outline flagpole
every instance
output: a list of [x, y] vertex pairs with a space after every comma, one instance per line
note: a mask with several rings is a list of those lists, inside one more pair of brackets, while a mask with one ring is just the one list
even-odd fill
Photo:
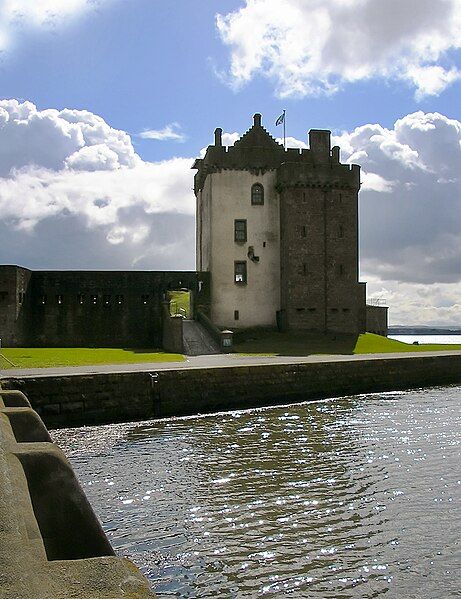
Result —
[[283, 112], [284, 118], [283, 117], [283, 122], [284, 140], [284, 148], [286, 151], [286, 111], [284, 108]]

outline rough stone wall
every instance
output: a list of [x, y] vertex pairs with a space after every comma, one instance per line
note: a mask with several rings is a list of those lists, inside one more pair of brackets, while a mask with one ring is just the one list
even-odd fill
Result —
[[26, 338], [29, 323], [30, 301], [29, 285], [32, 273], [30, 270], [14, 266], [0, 266], [0, 338], [4, 346], [14, 346], [24, 344]]
[[288, 329], [306, 329], [352, 333], [359, 333], [365, 331], [365, 285], [358, 282], [358, 169], [344, 170], [342, 165], [336, 165], [326, 145], [327, 156], [311, 169], [297, 165], [285, 163], [279, 169], [279, 183], [281, 187], [281, 290], [284, 321]]
[[30, 400], [33, 407], [48, 427], [78, 426], [92, 424], [146, 419], [154, 416], [153, 387], [158, 379], [156, 373], [139, 372], [141, 373], [116, 373], [101, 375], [61, 376], [11, 379], [2, 381], [4, 389], [15, 389], [24, 392]]
[[380, 357], [353, 357], [344, 360], [293, 364], [261, 365], [197, 369], [168, 370], [111, 374], [13, 378], [1, 380], [4, 388], [20, 389], [27, 394], [33, 406], [49, 427], [79, 426], [89, 424], [169, 417], [280, 404], [353, 394], [457, 383], [461, 383], [461, 352], [451, 354]]
[[[274, 315], [281, 308], [279, 322], [284, 328], [317, 330], [359, 334], [365, 330], [365, 284], [358, 282], [358, 193], [360, 185], [360, 166], [340, 164], [339, 147], [330, 148], [330, 131], [312, 129], [309, 133], [309, 149], [285, 149], [271, 137], [261, 124], [261, 115], [255, 113], [253, 125], [233, 146], [223, 147], [220, 128], [215, 131], [215, 144], [209, 146], [204, 157], [196, 160], [195, 190], [197, 198], [199, 264], [212, 272], [212, 319], [217, 325], [231, 327], [274, 326]], [[245, 249], [250, 245], [250, 227], [257, 231], [255, 250], [262, 262], [253, 264], [247, 260], [248, 284], [239, 288], [232, 281], [233, 260], [244, 260], [246, 255], [234, 252], [236, 244], [227, 235], [232, 219], [248, 219], [248, 242]], [[250, 194], [251, 185], [259, 179], [264, 186], [267, 197], [276, 199], [280, 209], [279, 215], [270, 214], [270, 227], [266, 225], [263, 213], [255, 224], [250, 221], [259, 208], [242, 203], [242, 199]], [[277, 252], [277, 258], [265, 262], [269, 247]], [[238, 322], [231, 318], [234, 310], [242, 311]], [[261, 288], [252, 284], [252, 271]], [[264, 271], [263, 263], [271, 265], [271, 272]], [[265, 231], [270, 242], [263, 242]]]
[[383, 306], [379, 306], [367, 305], [366, 308], [366, 331], [384, 336], [388, 336], [388, 307]]
[[[12, 346], [85, 347], [142, 347], [149, 348], [162, 346], [162, 322], [161, 303], [167, 291], [173, 289], [187, 288], [192, 290], [194, 307], [209, 311], [209, 274], [192, 272], [166, 272], [66, 271], [30, 271], [16, 267], [0, 267], [0, 276], [6, 280], [7, 301], [5, 309], [0, 301], [0, 318], [5, 320], [3, 326], [7, 333], [5, 344]], [[18, 305], [18, 297], [24, 288], [23, 304]]]
[[162, 347], [168, 352], [183, 354], [184, 351], [183, 332], [183, 319], [180, 317], [174, 317], [170, 316], [169, 303], [165, 301], [162, 305], [163, 330], [162, 337]]
[[124, 558], [116, 557], [66, 457], [52, 440], [42, 421], [31, 407], [27, 398], [19, 391], [5, 391], [0, 386], [0, 554], [1, 571], [0, 598], [5, 599], [62, 599], [70, 597], [77, 599], [117, 599], [122, 596], [134, 599], [154, 598], [147, 581], [131, 562]]

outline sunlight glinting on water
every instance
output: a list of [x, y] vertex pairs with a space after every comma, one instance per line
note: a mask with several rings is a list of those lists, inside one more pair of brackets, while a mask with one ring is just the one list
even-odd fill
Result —
[[461, 518], [458, 506], [461, 494], [459, 387], [452, 387], [345, 398], [280, 407], [220, 414], [210, 416], [55, 431], [54, 436], [71, 460], [89, 498], [118, 554], [129, 556], [146, 573], [159, 597], [250, 597], [279, 596], [323, 598], [376, 597], [380, 595], [433, 598], [458, 596], [460, 556], [459, 534]]

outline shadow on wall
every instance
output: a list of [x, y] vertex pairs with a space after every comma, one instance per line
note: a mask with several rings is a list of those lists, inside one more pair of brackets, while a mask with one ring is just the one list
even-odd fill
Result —
[[234, 333], [234, 351], [238, 353], [250, 353], [277, 354], [283, 356], [307, 356], [313, 354], [353, 354], [359, 335], [353, 334], [330, 333], [324, 334], [304, 332], [281, 332], [274, 330], [248, 329], [244, 331]]

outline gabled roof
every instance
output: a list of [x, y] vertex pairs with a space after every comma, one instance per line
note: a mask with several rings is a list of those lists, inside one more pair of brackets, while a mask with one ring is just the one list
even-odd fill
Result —
[[257, 113], [253, 118], [254, 121], [252, 127], [240, 138], [234, 143], [234, 147], [261, 147], [269, 149], [278, 149], [283, 150], [283, 145], [277, 142], [261, 124], [261, 115]]

